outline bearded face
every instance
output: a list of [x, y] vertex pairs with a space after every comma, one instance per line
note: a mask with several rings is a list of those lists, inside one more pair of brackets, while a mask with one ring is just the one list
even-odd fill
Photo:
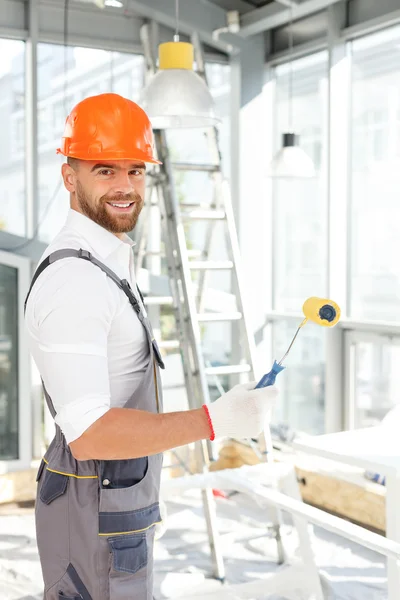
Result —
[[140, 194], [134, 191], [127, 194], [106, 194], [95, 200], [84, 188], [82, 184], [78, 181], [76, 187], [76, 198], [83, 214], [107, 230], [115, 234], [131, 232], [136, 226], [138, 218], [143, 207], [144, 201]]

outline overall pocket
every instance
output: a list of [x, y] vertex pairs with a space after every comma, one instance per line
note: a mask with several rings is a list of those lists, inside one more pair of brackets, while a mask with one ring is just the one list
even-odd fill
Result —
[[[41, 562], [45, 589], [48, 590], [62, 578], [69, 563], [69, 534], [68, 511], [68, 493], [69, 477], [49, 470], [45, 465], [40, 470], [36, 505], [35, 510], [37, 543]], [[53, 592], [58, 600], [58, 589]]]
[[109, 583], [110, 591], [110, 597], [114, 600], [126, 600], [130, 598], [137, 600], [152, 600], [153, 596], [153, 546], [154, 528], [148, 531], [131, 535], [108, 538], [108, 542], [111, 553], [110, 558]]
[[46, 469], [42, 486], [41, 485], [39, 496], [42, 502], [47, 505], [51, 504], [55, 499], [61, 496], [66, 492], [69, 479], [68, 475], [65, 475]]
[[118, 536], [126, 537], [132, 535], [143, 533], [160, 523], [161, 519], [159, 503], [155, 503], [144, 508], [131, 511], [103, 512], [99, 512], [99, 535], [109, 539]]
[[112, 558], [112, 566], [115, 571], [124, 572], [134, 574], [147, 565], [148, 556], [147, 549], [147, 542], [145, 533], [134, 534], [134, 535], [112, 538], [108, 538], [109, 545], [111, 550]]
[[[112, 472], [112, 465], [109, 465], [110, 471], [109, 477], [103, 479], [104, 468], [101, 472], [100, 502], [99, 509], [100, 514], [105, 513], [113, 513], [126, 511], [131, 512], [133, 507], [139, 509], [143, 509], [151, 504], [158, 502], [160, 479], [162, 460], [162, 454], [147, 456], [147, 468], [141, 472], [142, 479], [137, 471], [138, 464], [135, 460], [129, 461], [131, 464], [132, 472], [130, 477], [121, 477], [120, 465], [117, 464], [121, 461], [116, 461], [114, 475]], [[120, 483], [123, 478], [126, 481], [131, 480], [137, 481], [132, 485], [114, 487], [114, 481], [115, 477]], [[129, 462], [124, 463], [124, 471], [128, 470]]]
[[103, 461], [102, 466], [101, 477], [102, 487], [108, 489], [120, 489], [132, 487], [138, 484], [145, 478], [148, 468], [148, 458], [145, 457], [133, 459], [108, 461]]

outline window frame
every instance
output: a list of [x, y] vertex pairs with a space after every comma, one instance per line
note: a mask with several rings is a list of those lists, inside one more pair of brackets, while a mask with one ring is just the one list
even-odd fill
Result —
[[19, 455], [18, 459], [10, 460], [0, 460], [0, 475], [9, 472], [22, 470], [30, 467], [32, 459], [32, 416], [31, 393], [31, 374], [29, 350], [27, 338], [24, 326], [24, 303], [29, 288], [31, 276], [31, 260], [22, 256], [2, 251], [0, 251], [0, 264], [17, 270], [18, 300], [18, 362], [17, 366], [18, 372], [18, 447]]

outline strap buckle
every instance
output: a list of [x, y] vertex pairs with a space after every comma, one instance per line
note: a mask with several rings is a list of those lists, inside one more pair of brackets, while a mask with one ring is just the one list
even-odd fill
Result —
[[78, 253], [78, 257], [90, 261], [92, 257], [91, 253], [88, 251], [83, 249], [79, 249]]
[[140, 314], [141, 311], [140, 306], [135, 296], [129, 283], [126, 279], [124, 279], [120, 281], [121, 284], [121, 288], [124, 292], [128, 298], [129, 301], [132, 306], [137, 314]]

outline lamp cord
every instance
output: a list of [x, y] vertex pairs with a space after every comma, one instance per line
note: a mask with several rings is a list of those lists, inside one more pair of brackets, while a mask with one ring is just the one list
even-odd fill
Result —
[[175, 0], [175, 30], [174, 41], [179, 41], [179, 0]]
[[290, 8], [289, 33], [289, 69], [289, 103], [288, 101], [289, 109], [289, 133], [293, 133], [292, 129], [293, 125], [293, 58], [292, 60], [293, 52], [293, 6], [291, 3]]

